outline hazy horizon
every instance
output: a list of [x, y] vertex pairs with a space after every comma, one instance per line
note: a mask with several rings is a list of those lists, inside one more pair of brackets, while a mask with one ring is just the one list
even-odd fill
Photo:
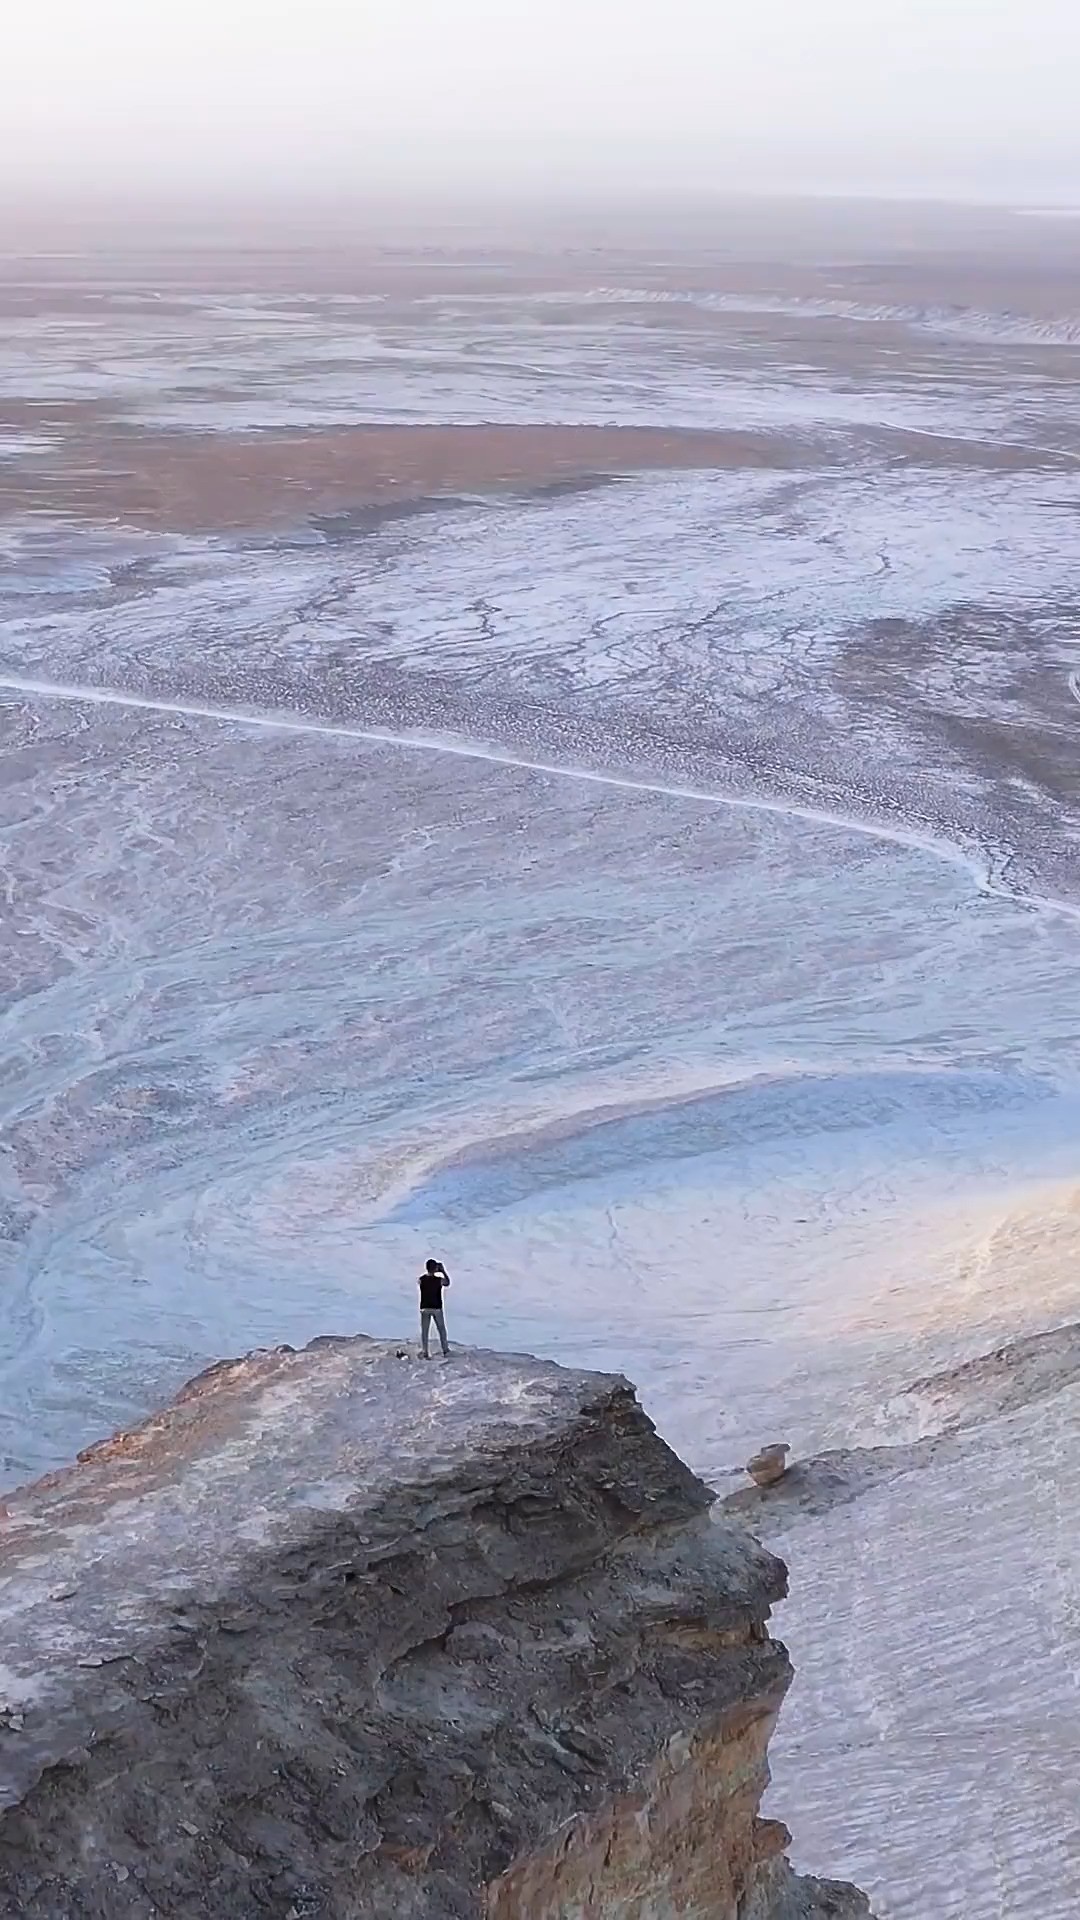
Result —
[[0, 26], [8, 94], [0, 135], [0, 198], [63, 194], [314, 198], [353, 194], [588, 195], [632, 191], [852, 195], [1056, 204], [1080, 199], [1080, 133], [1070, 96], [1080, 53], [1080, 20], [1065, 0], [879, 0], [871, 20], [858, 0], [775, 0], [719, 11], [706, 0], [670, 0], [662, 12], [633, 0], [369, 0], [361, 10], [347, 0], [161, 0], [150, 11], [137, 0], [42, 0]]

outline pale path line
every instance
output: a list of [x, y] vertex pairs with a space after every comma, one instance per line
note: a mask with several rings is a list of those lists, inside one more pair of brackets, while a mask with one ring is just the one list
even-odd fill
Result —
[[686, 785], [674, 785], [515, 755], [498, 748], [459, 739], [302, 719], [298, 716], [229, 708], [189, 701], [171, 701], [114, 689], [71, 683], [56, 683], [17, 675], [0, 675], [0, 689], [45, 699], [156, 712], [275, 732], [345, 739], [520, 768], [553, 777], [627, 791], [648, 793], [741, 811], [775, 815], [925, 852], [965, 872], [981, 893], [1080, 920], [1080, 906], [1049, 896], [1019, 893], [995, 883], [989, 871], [952, 842], [913, 830], [874, 823], [831, 811], [763, 797], [729, 795]]

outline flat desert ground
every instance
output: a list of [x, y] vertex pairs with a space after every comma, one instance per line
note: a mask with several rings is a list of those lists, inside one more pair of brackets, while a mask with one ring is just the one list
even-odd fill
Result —
[[[737, 204], [428, 220], [406, 210], [320, 223], [92, 221], [70, 230], [7, 217], [0, 250], [0, 869], [2, 1469], [10, 1487], [139, 1415], [218, 1355], [337, 1330], [411, 1331], [416, 1266], [431, 1251], [451, 1268], [454, 1336], [627, 1372], [667, 1437], [725, 1494], [763, 1441], [837, 1458], [759, 1520], [792, 1567], [781, 1623], [799, 1673], [774, 1746], [777, 1800], [803, 1867], [859, 1880], [884, 1920], [1065, 1920], [1080, 1904], [1078, 1494], [1080, 1247], [1080, 283], [1073, 223], [1019, 210]], [[1055, 1329], [1059, 1339], [998, 1364], [983, 1356]]]

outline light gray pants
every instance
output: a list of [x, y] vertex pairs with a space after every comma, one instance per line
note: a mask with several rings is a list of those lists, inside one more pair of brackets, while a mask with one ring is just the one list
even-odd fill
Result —
[[434, 1322], [439, 1335], [443, 1354], [448, 1354], [449, 1350], [444, 1313], [441, 1309], [420, 1309], [422, 1350], [425, 1357], [429, 1354], [430, 1323]]

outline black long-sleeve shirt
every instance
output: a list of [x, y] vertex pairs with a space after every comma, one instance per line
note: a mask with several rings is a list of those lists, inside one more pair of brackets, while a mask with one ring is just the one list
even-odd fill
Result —
[[443, 1289], [450, 1284], [448, 1276], [443, 1269], [433, 1274], [426, 1270], [419, 1276], [420, 1304], [422, 1310], [441, 1310], [443, 1305]]

